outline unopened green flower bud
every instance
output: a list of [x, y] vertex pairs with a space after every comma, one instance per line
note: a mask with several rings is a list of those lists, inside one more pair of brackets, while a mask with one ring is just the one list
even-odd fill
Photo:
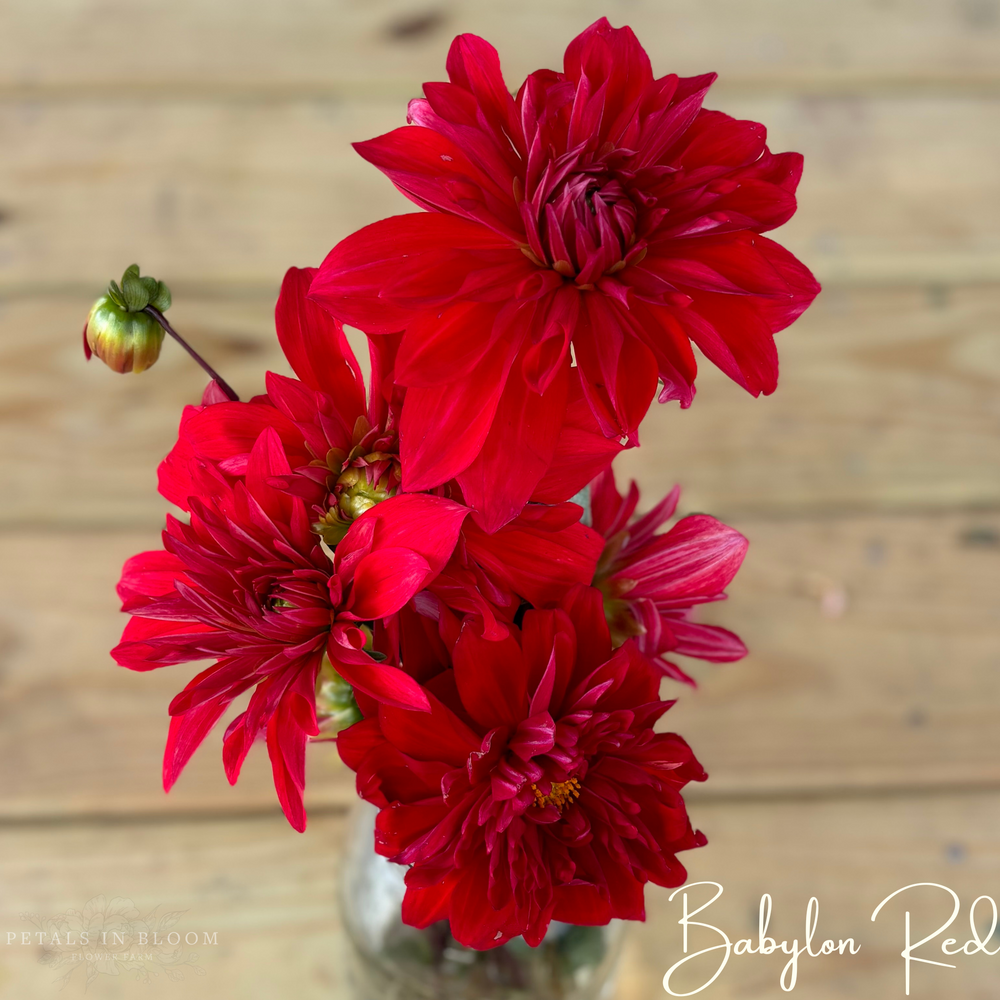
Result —
[[157, 360], [164, 337], [164, 330], [153, 316], [144, 311], [148, 305], [161, 312], [169, 308], [171, 301], [170, 291], [165, 284], [149, 276], [141, 277], [138, 265], [131, 265], [125, 272], [120, 286], [112, 279], [106, 292], [91, 308], [84, 335], [87, 357], [92, 352], [111, 368], [120, 373], [145, 371]]

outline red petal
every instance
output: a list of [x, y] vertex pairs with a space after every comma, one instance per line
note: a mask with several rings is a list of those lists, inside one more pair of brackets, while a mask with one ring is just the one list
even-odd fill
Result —
[[[230, 480], [214, 462], [197, 456], [191, 441], [184, 436], [184, 421], [182, 417], [181, 437], [157, 468], [158, 488], [161, 495], [184, 510], [189, 511], [192, 498], [229, 498], [231, 493]], [[196, 409], [190, 406], [185, 412]]]
[[637, 580], [635, 587], [627, 592], [627, 598], [649, 597], [658, 602], [683, 602], [698, 598], [711, 600], [721, 593], [734, 577], [746, 553], [748, 542], [744, 535], [707, 515], [691, 515], [682, 519], [666, 534], [658, 536], [640, 550], [616, 576]]
[[600, 591], [590, 586], [579, 586], [571, 590], [563, 599], [561, 605], [568, 615], [576, 632], [578, 653], [577, 658], [579, 667], [584, 673], [589, 673], [608, 660], [612, 654], [611, 638], [603, 607], [603, 599]]
[[[469, 556], [504, 586], [537, 607], [551, 606], [558, 603], [569, 588], [577, 584], [590, 585], [605, 540], [595, 531], [581, 524], [557, 528], [536, 519], [534, 508], [526, 508], [523, 515], [492, 535], [488, 535], [472, 523], [466, 523], [464, 534]], [[545, 514], [557, 515], [560, 508], [549, 508]], [[565, 504], [571, 510], [580, 511], [575, 505]]]
[[738, 120], [721, 112], [703, 109], [685, 133], [683, 149], [671, 153], [677, 162], [683, 163], [685, 170], [693, 170], [702, 166], [720, 166], [741, 167], [756, 163], [765, 151], [766, 131], [765, 126], [752, 121]]
[[605, 538], [609, 538], [625, 527], [634, 512], [639, 500], [639, 491], [634, 479], [630, 484], [628, 496], [623, 498], [617, 489], [613, 470], [608, 468], [591, 484], [591, 506], [593, 527]]
[[429, 695], [430, 713], [407, 711], [388, 705], [380, 705], [379, 716], [382, 729], [388, 740], [403, 753], [422, 761], [441, 761], [455, 767], [462, 767], [466, 764], [469, 754], [480, 749], [482, 740], [433, 694]]
[[418, 213], [387, 218], [358, 231], [336, 245], [324, 261], [310, 286], [309, 296], [341, 320], [371, 333], [391, 333], [404, 329], [412, 316], [413, 300], [433, 299], [445, 303], [458, 294], [470, 273], [485, 263], [481, 255], [487, 254], [487, 263], [521, 260], [519, 266], [526, 274], [535, 269], [506, 238], [500, 237], [479, 223], [439, 213]]
[[607, 924], [613, 918], [610, 903], [605, 892], [595, 885], [579, 884], [555, 886], [554, 890], [556, 903], [552, 919], [581, 926], [599, 926]]
[[496, 304], [466, 302], [453, 305], [442, 314], [430, 313], [417, 316], [410, 323], [401, 341], [396, 363], [396, 380], [407, 387], [432, 386], [469, 376], [482, 360], [484, 355], [494, 341], [490, 334], [497, 312]]
[[365, 393], [361, 369], [349, 345], [341, 324], [307, 296], [317, 268], [300, 269], [292, 267], [286, 273], [275, 311], [275, 317], [278, 339], [286, 358], [300, 380], [312, 389], [324, 392], [332, 398], [349, 426], [353, 426], [354, 418], [365, 411]]
[[264, 430], [270, 428], [277, 434], [285, 451], [296, 465], [307, 464], [312, 458], [305, 447], [302, 433], [287, 416], [268, 403], [250, 402], [226, 402], [207, 407], [194, 415], [182, 425], [183, 437], [190, 442], [195, 454], [200, 458], [218, 462], [249, 453]]
[[394, 370], [402, 334], [369, 337], [369, 353], [371, 367], [368, 418], [371, 427], [386, 427], [389, 403], [393, 401], [395, 394], [402, 391], [394, 382]]
[[246, 490], [270, 518], [288, 523], [291, 519], [293, 507], [301, 501], [270, 485], [271, 478], [291, 473], [291, 466], [278, 435], [272, 428], [265, 428], [251, 450], [246, 471]]
[[[509, 888], [506, 893], [508, 899], [501, 909], [494, 909], [495, 904], [488, 899], [488, 891], [491, 887], [488, 857], [484, 851], [479, 851], [468, 864], [459, 870], [452, 894], [449, 918], [451, 933], [459, 943], [469, 948], [484, 950], [499, 946], [523, 930], [515, 918], [514, 907]], [[492, 887], [501, 890], [505, 887], [494, 881]]]
[[694, 342], [707, 357], [728, 376], [755, 396], [772, 393], [777, 386], [778, 358], [771, 328], [747, 297], [695, 291], [693, 304], [689, 309], [678, 311], [677, 316]]
[[416, 491], [430, 489], [455, 477], [469, 466], [481, 450], [488, 434], [511, 363], [508, 345], [499, 341], [486, 354], [471, 374], [454, 382], [426, 388], [417, 387], [407, 390], [400, 425], [401, 456], [404, 491]]
[[405, 548], [388, 548], [375, 551], [363, 557], [354, 570], [351, 596], [343, 612], [358, 621], [369, 621], [387, 617], [402, 608], [429, 580], [433, 575], [427, 560], [417, 553]]
[[216, 380], [212, 378], [206, 386], [203, 392], [201, 403], [202, 407], [231, 401], [231, 399]]
[[425, 928], [436, 922], [447, 918], [450, 912], [451, 895], [454, 877], [450, 877], [439, 884], [420, 888], [407, 888], [402, 905], [401, 917], [404, 924], [418, 928]]
[[140, 596], [153, 597], [174, 593], [174, 580], [185, 576], [185, 566], [178, 557], [162, 550], [156, 550], [140, 553], [128, 559], [123, 566], [121, 578], [117, 586], [117, 594], [124, 601]]
[[246, 757], [256, 739], [257, 733], [249, 731], [245, 724], [247, 720], [247, 713], [243, 712], [230, 723], [224, 737], [223, 746], [223, 762], [227, 778], [231, 785], [235, 785]]
[[342, 760], [352, 771], [357, 771], [365, 756], [386, 744], [377, 719], [366, 718], [341, 731], [337, 738], [337, 749]]
[[756, 248], [786, 283], [787, 294], [753, 300], [773, 331], [782, 330], [797, 318], [812, 302], [822, 288], [809, 270], [782, 246], [762, 236], [756, 236], [755, 241]]
[[518, 643], [512, 636], [496, 641], [487, 640], [467, 626], [463, 630], [453, 651], [454, 673], [463, 706], [473, 719], [486, 730], [501, 726], [515, 727], [524, 719], [528, 705], [528, 668]]
[[646, 117], [642, 124], [642, 137], [639, 143], [638, 155], [632, 165], [636, 169], [672, 159], [672, 148], [683, 135], [701, 111], [701, 106], [708, 89], [716, 78], [716, 74], [711, 73], [696, 77], [679, 79], [670, 103], [659, 111]]
[[[169, 791], [194, 752], [217, 722], [231, 701], [230, 696], [215, 699], [203, 703], [182, 714], [171, 717], [163, 762], [162, 778], [164, 790]], [[215, 668], [211, 668], [196, 677], [192, 684], [198, 682]]]
[[205, 635], [218, 633], [219, 629], [193, 621], [159, 620], [133, 616], [124, 628], [121, 642], [111, 651], [111, 655], [119, 665], [137, 671], [147, 671], [171, 664], [187, 662], [194, 658], [191, 654], [191, 640]]
[[401, 191], [421, 207], [476, 220], [516, 240], [523, 240], [523, 228], [509, 187], [504, 189], [449, 138], [432, 129], [417, 125], [402, 128], [368, 141], [353, 144], [360, 155], [384, 172]]
[[281, 807], [290, 825], [299, 832], [304, 832], [306, 825], [306, 815], [303, 799], [305, 776], [305, 747], [309, 737], [298, 725], [285, 705], [284, 697], [277, 712], [267, 725], [267, 747], [272, 766], [272, 773], [275, 787]]
[[502, 74], [499, 57], [494, 47], [476, 35], [465, 34], [455, 37], [449, 49], [446, 66], [451, 82], [471, 93], [476, 98], [480, 119], [491, 132], [499, 149], [507, 151], [506, 159], [515, 166], [526, 153], [516, 107]]
[[[648, 347], [638, 339], [630, 319], [621, 306], [602, 293], [592, 293], [585, 297], [585, 309], [581, 311], [581, 323], [573, 342], [584, 390], [595, 416], [607, 436], [632, 435], [645, 415], [655, 394], [657, 385], [657, 361]], [[602, 406], [600, 394], [593, 391], [597, 387], [602, 387], [614, 409], [613, 417]], [[607, 427], [610, 416], [614, 423]]]
[[803, 159], [801, 154], [790, 152], [774, 154], [766, 149], [759, 161], [728, 176], [739, 185], [733, 191], [720, 197], [713, 205], [713, 209], [747, 221], [751, 229], [760, 232], [775, 228], [787, 222], [796, 210], [795, 192], [802, 173]]
[[339, 674], [353, 686], [381, 703], [394, 706], [402, 710], [427, 711], [428, 706], [427, 696], [417, 682], [401, 669], [384, 663], [377, 663], [365, 653], [337, 641], [336, 626], [328, 646], [328, 654]]
[[535, 503], [553, 504], [568, 500], [579, 492], [606, 467], [623, 447], [617, 440], [606, 438], [583, 394], [578, 369], [572, 368], [569, 373], [569, 389], [565, 413], [552, 462], [530, 498]]
[[[647, 88], [654, 83], [649, 58], [630, 28], [614, 29], [605, 18], [601, 18], [569, 43], [564, 58], [564, 73], [577, 87], [577, 97], [573, 107], [575, 121], [571, 121], [569, 145], [587, 138], [596, 146], [609, 139], [617, 144], [621, 141], [623, 129], [635, 127], [639, 104]], [[593, 99], [601, 104], [591, 115], [581, 118], [588, 102], [583, 100], [592, 90], [601, 96]]]
[[501, 396], [492, 425], [481, 450], [471, 464], [457, 477], [467, 503], [476, 509], [475, 520], [486, 532], [493, 532], [519, 514], [552, 462], [566, 406], [569, 361], [568, 357], [555, 379], [542, 395], [531, 389], [521, 373], [517, 360]]
[[435, 574], [441, 571], [454, 550], [462, 524], [469, 512], [467, 507], [445, 498], [420, 494], [396, 496], [376, 505], [355, 521], [344, 540], [337, 546], [335, 566], [339, 567], [345, 558], [353, 549], [355, 536], [365, 535], [371, 530], [371, 549], [390, 548], [407, 548], [421, 555]]
[[678, 653], [714, 662], [730, 662], [738, 660], [747, 655], [747, 648], [739, 637], [724, 628], [685, 621], [679, 621], [671, 617], [667, 621], [676, 641], [675, 649]]
[[644, 344], [653, 352], [658, 373], [663, 384], [658, 397], [661, 403], [677, 399], [683, 409], [691, 405], [695, 391], [694, 383], [697, 372], [697, 363], [687, 334], [675, 315], [679, 311], [672, 307], [656, 305], [637, 299], [631, 304], [630, 314], [642, 331]]
[[788, 296], [789, 286], [783, 275], [777, 271], [763, 251], [764, 245], [772, 242], [758, 235], [746, 231], [684, 240], [666, 240], [652, 245], [641, 267], [659, 276], [673, 285], [736, 294], [749, 293], [766, 296]]

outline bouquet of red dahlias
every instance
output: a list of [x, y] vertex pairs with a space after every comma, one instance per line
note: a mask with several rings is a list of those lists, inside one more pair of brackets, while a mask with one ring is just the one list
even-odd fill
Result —
[[[280, 806], [296, 831], [307, 826], [303, 800], [306, 746], [313, 739], [334, 738], [363, 798], [377, 807], [374, 850], [407, 869], [401, 920], [418, 929], [446, 920], [457, 943], [488, 950], [517, 937], [536, 947], [552, 921], [584, 926], [644, 917], [644, 883], [676, 887], [687, 877], [677, 853], [706, 843], [689, 821], [680, 789], [707, 776], [683, 739], [654, 727], [672, 703], [658, 697], [662, 677], [693, 683], [669, 654], [730, 662], [747, 652], [734, 633], [693, 620], [694, 606], [722, 598], [747, 549], [744, 536], [705, 514], [686, 516], [662, 534], [678, 503], [678, 489], [639, 518], [637, 486], [620, 495], [609, 464], [621, 449], [638, 445], [637, 428], [653, 398], [691, 405], [696, 369], [692, 344], [750, 393], [771, 393], [778, 377], [773, 335], [805, 310], [820, 288], [807, 269], [764, 233], [792, 216], [802, 157], [768, 150], [763, 126], [701, 107], [714, 76], [656, 78], [634, 34], [600, 20], [569, 44], [562, 72], [537, 70], [511, 96], [493, 48], [474, 35], [456, 38], [447, 60], [449, 83], [427, 83], [404, 127], [356, 147], [424, 211], [380, 221], [338, 243], [318, 269], [290, 269], [276, 306], [277, 337], [297, 379], [268, 373], [265, 394], [242, 403], [215, 372], [200, 404], [184, 410], [176, 445], [160, 466], [160, 492], [189, 515], [167, 520], [162, 549], [130, 558], [118, 587], [129, 622], [113, 656], [131, 670], [212, 659], [172, 701], [162, 779], [166, 789], [236, 698], [251, 692], [222, 738], [223, 765], [232, 783], [257, 739], [266, 742]], [[170, 291], [132, 267], [91, 312], [84, 343], [119, 371], [147, 368], [161, 348]], [[372, 371], [367, 385], [343, 331], [346, 322], [367, 333]]]

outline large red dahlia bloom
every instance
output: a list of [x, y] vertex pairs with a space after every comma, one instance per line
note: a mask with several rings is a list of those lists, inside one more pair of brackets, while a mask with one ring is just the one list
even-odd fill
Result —
[[[114, 654], [122, 665], [139, 671], [208, 657], [218, 660], [174, 699], [164, 763], [164, 786], [170, 788], [191, 755], [236, 696], [253, 687], [251, 702], [226, 731], [223, 762], [233, 783], [256, 737], [265, 731], [279, 797], [292, 825], [303, 827], [304, 742], [319, 733], [315, 699], [331, 668], [363, 694], [399, 706], [427, 708], [425, 695], [391, 650], [376, 647], [384, 623], [429, 586], [445, 606], [478, 616], [488, 636], [504, 637], [522, 602], [555, 605], [571, 586], [591, 580], [603, 543], [599, 533], [580, 524], [578, 505], [529, 503], [516, 519], [492, 536], [473, 524], [461, 531], [469, 511], [454, 483], [429, 495], [399, 495], [398, 410], [403, 391], [391, 381], [397, 337], [371, 343], [373, 390], [367, 397], [361, 371], [339, 324], [304, 296], [313, 272], [292, 268], [286, 276], [275, 314], [279, 340], [299, 379], [267, 374], [267, 395], [232, 403], [211, 384], [200, 406], [185, 409], [177, 443], [160, 467], [160, 493], [190, 514], [190, 524], [169, 518], [162, 551], [142, 553], [127, 561], [119, 587], [124, 610], [133, 615]], [[538, 488], [539, 500], [560, 501], [591, 474], [603, 441], [579, 411], [569, 411], [560, 435], [565, 447]]]
[[468, 947], [491, 948], [517, 935], [537, 946], [552, 918], [579, 924], [603, 924], [613, 917], [644, 919], [643, 883], [675, 886], [687, 877], [675, 853], [706, 843], [691, 827], [679, 789], [706, 776], [684, 740], [673, 734], [654, 733], [652, 725], [672, 704], [658, 699], [659, 674], [630, 641], [613, 653], [597, 590], [577, 587], [556, 610], [526, 612], [522, 628], [501, 641], [488, 641], [468, 622], [455, 642], [452, 667], [423, 682], [432, 709], [426, 714], [362, 702], [366, 718], [341, 734], [337, 743], [344, 761], [357, 772], [358, 794], [381, 807], [376, 826], [376, 850], [407, 866], [403, 921], [420, 928], [446, 918], [456, 939]]
[[744, 558], [749, 542], [742, 534], [708, 515], [696, 514], [681, 518], [668, 532], [657, 534], [658, 529], [674, 515], [681, 490], [677, 487], [646, 515], [632, 519], [640, 494], [634, 481], [624, 498], [616, 488], [613, 472], [609, 467], [591, 486], [592, 523], [606, 541], [593, 583], [604, 594], [604, 608], [615, 646], [633, 637], [641, 651], [669, 677], [694, 685], [694, 681], [676, 664], [665, 658], [671, 652], [715, 662], [735, 661], [746, 655], [747, 649], [737, 635], [721, 627], [694, 622], [690, 619], [695, 606], [725, 599], [724, 588], [732, 581]]
[[[274, 430], [290, 471], [270, 479], [268, 484], [303, 500], [314, 531], [332, 548], [342, 539], [357, 516], [398, 493], [402, 473], [398, 439], [398, 415], [404, 391], [392, 383], [398, 337], [382, 337], [371, 340], [372, 390], [367, 401], [360, 368], [339, 323], [304, 296], [314, 271], [292, 268], [286, 275], [276, 310], [277, 337], [298, 379], [267, 373], [267, 394], [246, 402], [231, 402], [215, 393], [202, 406], [185, 409], [177, 443], [160, 467], [160, 493], [183, 509], [190, 510], [190, 497], [210, 498], [244, 480], [251, 448], [266, 429]], [[524, 599], [535, 606], [553, 606], [574, 583], [589, 583], [603, 544], [599, 534], [579, 523], [580, 507], [562, 502], [579, 491], [619, 448], [602, 437], [580, 395], [570, 399], [550, 468], [515, 518], [493, 535], [468, 522], [446, 571], [430, 584], [444, 603], [460, 612], [481, 615], [491, 636], [501, 637]], [[464, 504], [463, 492], [453, 481], [434, 492]]]
[[696, 370], [691, 340], [734, 380], [755, 395], [775, 389], [778, 368], [773, 336], [805, 310], [820, 288], [808, 270], [781, 246], [760, 235], [793, 215], [802, 156], [768, 151], [764, 126], [700, 107], [714, 76], [654, 78], [647, 55], [629, 28], [614, 29], [602, 18], [568, 45], [562, 73], [537, 70], [512, 98], [503, 79], [496, 50], [478, 36], [458, 36], [447, 59], [450, 83], [428, 83], [409, 111], [410, 125], [355, 147], [427, 213], [389, 218], [351, 235], [330, 252], [312, 286], [311, 295], [343, 320], [375, 335], [404, 330], [395, 379], [408, 388], [401, 424], [404, 490], [424, 490], [457, 476], [470, 503], [495, 527], [537, 483], [551, 459], [569, 378], [571, 343], [584, 397], [607, 437], [631, 440], [661, 381], [660, 399], [690, 404]]
[[164, 550], [141, 553], [126, 562], [118, 591], [131, 618], [113, 655], [119, 664], [140, 671], [211, 657], [217, 663], [198, 674], [170, 704], [171, 721], [163, 765], [164, 786], [168, 791], [193, 753], [236, 696], [254, 687], [248, 707], [227, 728], [222, 755], [229, 781], [235, 784], [247, 752], [258, 736], [265, 732], [277, 793], [288, 820], [298, 830], [304, 829], [304, 749], [309, 738], [318, 734], [315, 705], [317, 679], [324, 656], [360, 692], [399, 706], [427, 710], [427, 698], [413, 679], [398, 667], [375, 661], [364, 648], [372, 641], [363, 624], [396, 613], [443, 568], [455, 545], [467, 508], [441, 497], [399, 496], [358, 517], [330, 559], [310, 525], [304, 502], [270, 486], [269, 479], [290, 472], [276, 432], [268, 428], [251, 449], [244, 482], [220, 487], [210, 500], [192, 499], [189, 525], [170, 517], [163, 535]]

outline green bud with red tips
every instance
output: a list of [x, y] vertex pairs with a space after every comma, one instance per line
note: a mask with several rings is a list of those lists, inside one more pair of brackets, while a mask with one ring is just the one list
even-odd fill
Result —
[[152, 314], [144, 311], [149, 306], [161, 313], [171, 306], [171, 293], [165, 284], [150, 276], [141, 277], [138, 265], [132, 264], [123, 274], [121, 285], [112, 280], [106, 292], [92, 307], [84, 331], [84, 349], [87, 359], [94, 353], [108, 366], [119, 373], [140, 372], [150, 367], [158, 358], [164, 337], [164, 329]]

